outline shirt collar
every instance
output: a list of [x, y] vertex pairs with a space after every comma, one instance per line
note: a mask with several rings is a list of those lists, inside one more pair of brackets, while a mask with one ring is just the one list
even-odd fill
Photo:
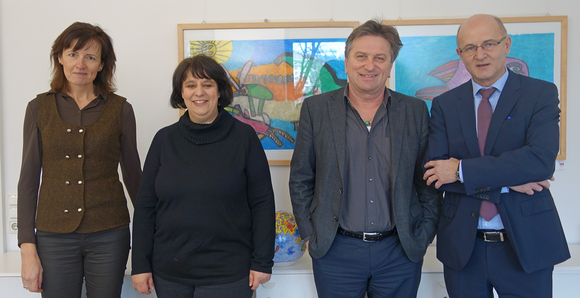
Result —
[[506, 69], [505, 73], [495, 82], [489, 87], [484, 87], [478, 84], [472, 79], [471, 78], [473, 95], [475, 97], [481, 88], [486, 89], [494, 87], [501, 93], [507, 81], [509, 75], [509, 71], [506, 66], [505, 70]]
[[[106, 101], [108, 98], [110, 94], [107, 92], [104, 92], [97, 94], [97, 98], [101, 99]], [[59, 94], [65, 98], [71, 98], [70, 96], [65, 93], [61, 93]], [[57, 94], [57, 92], [52, 89], [48, 91], [47, 94]]]

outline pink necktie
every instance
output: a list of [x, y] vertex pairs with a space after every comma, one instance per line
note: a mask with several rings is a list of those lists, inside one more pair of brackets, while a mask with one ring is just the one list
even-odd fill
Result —
[[[493, 111], [491, 105], [489, 101], [489, 97], [496, 91], [496, 88], [491, 88], [489, 89], [480, 89], [479, 92], [482, 96], [482, 99], [477, 111], [478, 133], [478, 140], [481, 156], [484, 156], [484, 151], [489, 125], [492, 117]], [[495, 203], [489, 201], [483, 200], [480, 209], [480, 215], [487, 221], [489, 221], [495, 217], [498, 213]]]

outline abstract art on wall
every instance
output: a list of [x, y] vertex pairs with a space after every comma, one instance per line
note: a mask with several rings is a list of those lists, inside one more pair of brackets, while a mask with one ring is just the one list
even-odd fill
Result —
[[354, 22], [319, 22], [315, 23], [257, 23], [235, 24], [182, 24], [178, 26], [179, 36], [179, 60], [198, 54], [203, 54], [213, 57], [227, 72], [234, 91], [234, 102], [226, 109], [237, 119], [252, 126], [260, 138], [271, 165], [288, 165], [294, 145], [302, 102], [307, 97], [340, 88], [346, 85], [346, 75], [344, 71], [344, 54], [346, 38], [358, 23]]

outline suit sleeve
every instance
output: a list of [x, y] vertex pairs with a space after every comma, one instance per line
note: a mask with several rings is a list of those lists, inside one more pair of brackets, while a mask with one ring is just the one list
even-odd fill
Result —
[[427, 240], [426, 247], [433, 239], [437, 229], [440, 205], [442, 201], [442, 192], [426, 185], [426, 183], [423, 179], [423, 160], [426, 153], [429, 136], [429, 118], [426, 105], [424, 105], [423, 118], [421, 129], [421, 141], [420, 152], [417, 157], [414, 174], [413, 182], [417, 191], [418, 197], [423, 210], [423, 218], [421, 224], [421, 228], [425, 231]]
[[[515, 124], [509, 124], [505, 122], [500, 133], [507, 138], [497, 140], [490, 155], [476, 158], [464, 159], [462, 163], [466, 191], [468, 195], [476, 193], [478, 189], [485, 188], [491, 189], [493, 194], [491, 201], [498, 203], [500, 198], [498, 189], [505, 186], [514, 186], [549, 179], [553, 174], [555, 166], [555, 161], [559, 148], [559, 118], [560, 110], [557, 89], [555, 84], [543, 84], [538, 94], [524, 94], [520, 100], [526, 102], [519, 105], [530, 105], [530, 112], [525, 115], [514, 113], [514, 117], [524, 118], [514, 120]], [[514, 146], [508, 150], [499, 150], [495, 153], [495, 147]], [[523, 136], [522, 143], [518, 145], [518, 138]], [[535, 101], [529, 101], [527, 97], [536, 97]]]
[[311, 117], [308, 105], [308, 100], [305, 100], [301, 109], [299, 124], [299, 128], [297, 133], [296, 142], [291, 162], [291, 166], [289, 184], [290, 193], [293, 210], [302, 239], [309, 239], [313, 232], [313, 228], [310, 209], [314, 193], [315, 171], [315, 158], [313, 142], [313, 133]]
[[[449, 148], [448, 134], [445, 113], [440, 103], [440, 98], [435, 98], [432, 103], [430, 120], [429, 125], [429, 132], [428, 145], [423, 164], [432, 160], [445, 160], [454, 157], [458, 159], [463, 159], [459, 156], [451, 156]], [[457, 181], [457, 182], [442, 185], [439, 190], [456, 193], [465, 194], [467, 193], [463, 184]]]
[[449, 109], [443, 109], [439, 98], [434, 99], [431, 111], [429, 146], [426, 156], [425, 161], [447, 159], [452, 157], [462, 160], [463, 176], [465, 183], [456, 182], [443, 185], [440, 189], [445, 191], [468, 195], [477, 198], [476, 194], [484, 194], [489, 196], [489, 201], [499, 203], [501, 196], [501, 187], [512, 186], [548, 179], [552, 176], [558, 151], [559, 137], [559, 119], [558, 96], [556, 86], [552, 84], [544, 83], [537, 90], [523, 94], [510, 113], [510, 121], [503, 121], [499, 134], [490, 155], [475, 157], [468, 157], [450, 153], [449, 140], [455, 136], [448, 135], [447, 127], [457, 123], [447, 123], [447, 119], [452, 119]]

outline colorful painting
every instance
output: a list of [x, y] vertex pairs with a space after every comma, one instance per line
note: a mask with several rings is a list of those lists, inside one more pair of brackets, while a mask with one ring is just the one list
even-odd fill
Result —
[[[271, 28], [272, 24], [260, 24], [262, 28], [240, 29], [218, 29], [208, 30], [204, 28], [185, 30], [183, 34], [183, 58], [202, 53], [212, 57], [227, 71], [234, 93], [234, 102], [226, 109], [237, 119], [252, 126], [255, 130], [271, 160], [271, 156], [280, 156], [273, 159], [290, 159], [291, 151], [294, 147], [302, 103], [304, 99], [310, 96], [334, 90], [346, 85], [346, 76], [344, 68], [344, 54], [346, 38], [354, 26], [350, 27], [343, 24], [338, 28], [314, 28], [304, 25], [300, 28]], [[290, 152], [290, 154], [276, 155], [272, 151]], [[246, 26], [249, 24], [241, 24], [237, 26]]]
[[191, 41], [190, 55], [205, 54], [215, 58], [227, 71], [234, 90], [234, 103], [227, 109], [239, 120], [252, 126], [261, 138], [264, 149], [293, 149], [301, 104], [306, 97], [337, 89], [346, 85], [346, 76], [344, 72], [344, 55], [345, 39], [319, 39], [315, 40], [285, 39], [281, 40], [250, 40], [206, 41]]
[[[459, 25], [466, 19], [434, 19], [432, 20], [401, 20], [383, 21], [383, 23], [396, 26], [404, 44], [395, 62], [389, 82], [389, 87], [399, 92], [424, 99], [430, 109], [433, 98], [468, 81], [471, 77], [456, 52], [456, 35]], [[558, 87], [560, 100], [560, 152], [557, 159], [565, 159], [566, 149], [566, 140], [567, 54], [567, 16], [548, 16], [546, 17], [519, 17], [501, 18], [512, 40], [511, 49], [506, 59], [506, 66], [511, 70], [520, 74], [552, 82]]]

